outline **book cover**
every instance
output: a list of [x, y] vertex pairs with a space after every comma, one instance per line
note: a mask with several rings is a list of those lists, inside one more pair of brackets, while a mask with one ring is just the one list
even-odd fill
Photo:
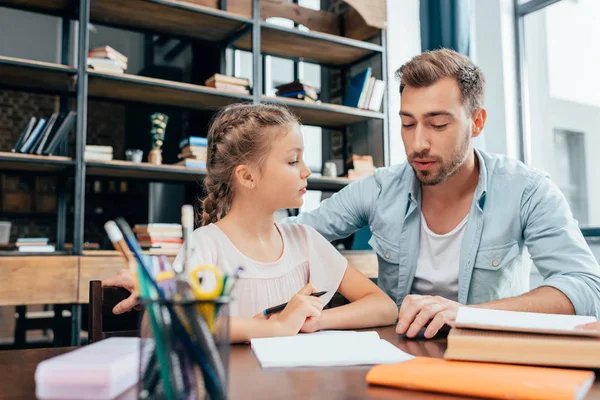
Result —
[[469, 329], [452, 328], [447, 338], [448, 344], [444, 358], [448, 359], [518, 364], [573, 367], [580, 368], [600, 368], [600, 341], [596, 338], [541, 334], [492, 331]]
[[480, 398], [505, 399], [583, 399], [593, 383], [595, 377], [593, 371], [588, 371], [475, 362], [453, 361], [423, 357], [417, 357], [410, 361], [392, 365], [379, 365], [372, 368], [367, 374], [366, 379], [369, 384], [412, 390], [442, 393]]
[[37, 123], [35, 127], [31, 133], [27, 138], [27, 139], [23, 144], [19, 150], [20, 153], [28, 153], [29, 150], [43, 129], [46, 123], [46, 121], [44, 118], [40, 118]]
[[351, 78], [351, 79], [346, 90], [346, 95], [345, 95], [343, 104], [350, 107], [358, 107], [361, 103], [361, 101], [365, 95], [365, 89], [371, 76], [372, 69], [369, 67], [364, 70]]
[[182, 149], [188, 146], [193, 147], [202, 147], [206, 148], [208, 145], [208, 139], [203, 137], [198, 137], [193, 136], [182, 139], [180, 142], [180, 149]]
[[22, 145], [27, 139], [31, 132], [34, 128], [36, 124], [36, 118], [32, 116], [23, 130], [17, 141], [12, 149], [12, 152], [18, 152]]

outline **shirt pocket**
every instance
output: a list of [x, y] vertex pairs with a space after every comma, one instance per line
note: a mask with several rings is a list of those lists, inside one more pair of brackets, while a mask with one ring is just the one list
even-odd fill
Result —
[[474, 267], [480, 269], [494, 271], [500, 270], [511, 263], [520, 253], [519, 244], [515, 241], [508, 244], [479, 249]]
[[378, 235], [373, 233], [369, 243], [376, 253], [378, 261], [378, 274], [377, 283], [380, 288], [393, 299], [397, 302], [398, 292], [399, 266], [400, 254], [400, 248], [397, 244], [395, 245]]
[[515, 260], [519, 260], [520, 250], [519, 245], [516, 241], [504, 245], [485, 248], [481, 248], [478, 252], [474, 266], [467, 304], [477, 304], [517, 295], [516, 291], [520, 285], [516, 285], [513, 281], [515, 274]]

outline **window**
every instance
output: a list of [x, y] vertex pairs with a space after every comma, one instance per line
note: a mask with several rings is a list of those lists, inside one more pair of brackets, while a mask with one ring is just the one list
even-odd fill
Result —
[[575, 217], [582, 227], [600, 227], [600, 186], [593, 179], [600, 174], [600, 164], [593, 162], [598, 156], [594, 153], [600, 149], [600, 58], [600, 53], [592, 49], [600, 39], [600, 27], [596, 22], [600, 14], [600, 2], [596, 0], [566, 0], [558, 1], [536, 0], [524, 1], [518, 0], [514, 2], [519, 14], [519, 48], [521, 60], [524, 160], [529, 165], [549, 173], [568, 201]]

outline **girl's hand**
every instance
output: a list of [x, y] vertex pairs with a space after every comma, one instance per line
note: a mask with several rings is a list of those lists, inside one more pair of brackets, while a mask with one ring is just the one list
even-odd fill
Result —
[[113, 314], [121, 314], [129, 311], [135, 307], [137, 310], [138, 302], [138, 294], [135, 288], [134, 279], [129, 269], [122, 269], [114, 276], [106, 279], [102, 281], [102, 287], [122, 287], [129, 291], [131, 294], [128, 298], [118, 303], [113, 309]]
[[316, 320], [320, 317], [323, 307], [320, 298], [310, 296], [311, 293], [317, 292], [317, 290], [312, 284], [308, 284], [295, 295], [294, 295], [285, 308], [276, 318], [269, 318], [276, 326], [282, 336], [289, 336], [297, 334], [308, 321]]

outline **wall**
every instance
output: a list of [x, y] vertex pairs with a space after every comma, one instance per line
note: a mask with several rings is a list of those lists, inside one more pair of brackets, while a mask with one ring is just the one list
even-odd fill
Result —
[[398, 164], [406, 160], [406, 156], [400, 133], [401, 124], [399, 116], [400, 105], [399, 84], [395, 77], [396, 70], [403, 64], [421, 52], [420, 25], [420, 9], [418, 0], [388, 0], [387, 7], [388, 22], [387, 26], [388, 64], [388, 74], [387, 78], [388, 86], [389, 135], [390, 157], [390, 165]]
[[486, 84], [485, 107], [488, 113], [487, 120], [483, 134], [484, 149], [489, 152], [509, 155], [515, 158], [519, 158], [520, 147], [519, 142], [518, 111], [517, 101], [518, 97], [517, 86], [514, 21], [512, 0], [473, 1], [474, 11], [474, 42], [472, 58], [482, 70], [486, 78]]

